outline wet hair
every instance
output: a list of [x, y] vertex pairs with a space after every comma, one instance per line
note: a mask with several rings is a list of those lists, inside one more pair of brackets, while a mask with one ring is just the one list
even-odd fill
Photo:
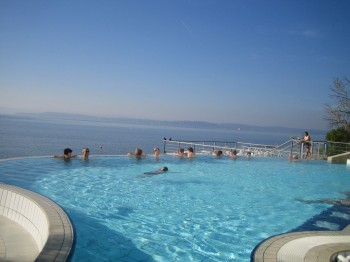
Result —
[[187, 149], [189, 152], [193, 152], [193, 148], [192, 147], [188, 147]]
[[136, 148], [135, 151], [135, 155], [138, 156], [142, 155], [142, 149], [140, 148]]
[[82, 153], [86, 152], [89, 153], [89, 151], [90, 153], [89, 148], [83, 148], [82, 151]]
[[68, 155], [68, 154], [73, 152], [72, 149], [68, 148], [65, 148], [64, 151], [64, 155]]
[[184, 153], [184, 148], [180, 148], [179, 147], [178, 152], [183, 153]]
[[162, 171], [168, 171], [168, 167], [165, 166], [160, 169]]

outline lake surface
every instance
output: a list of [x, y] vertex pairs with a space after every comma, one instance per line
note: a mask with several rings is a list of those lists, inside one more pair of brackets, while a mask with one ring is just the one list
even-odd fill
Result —
[[[29, 156], [47, 156], [63, 154], [63, 149], [67, 147], [72, 148], [75, 154], [81, 154], [82, 147], [90, 147], [90, 155], [126, 154], [129, 152], [133, 152], [136, 147], [141, 147], [145, 153], [152, 153], [155, 146], [162, 148], [164, 137], [181, 140], [210, 141], [242, 142], [264, 144], [277, 145], [288, 140], [292, 136], [302, 136], [303, 130], [298, 133], [294, 131], [273, 132], [269, 131], [268, 132], [240, 130], [189, 128], [169, 126], [141, 125], [102, 121], [72, 120], [59, 118], [39, 117], [28, 117], [12, 115], [0, 115], [0, 158], [24, 157]], [[310, 134], [314, 140], [324, 140], [324, 133]]]

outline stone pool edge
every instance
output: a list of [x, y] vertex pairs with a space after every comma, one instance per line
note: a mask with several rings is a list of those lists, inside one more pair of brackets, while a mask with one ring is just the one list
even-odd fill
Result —
[[[251, 262], [265, 262], [288, 261], [297, 261], [316, 262], [314, 261], [322, 262], [337, 261], [337, 255], [340, 254], [349, 253], [350, 247], [350, 242], [342, 243], [337, 243], [337, 241], [332, 241], [332, 237], [349, 236], [350, 230], [350, 225], [349, 225], [340, 231], [315, 231], [293, 232], [273, 236], [263, 241], [252, 251]], [[308, 239], [311, 237], [317, 237], [325, 239], [324, 243], [310, 247], [305, 255], [299, 253], [301, 245], [308, 245]], [[293, 241], [299, 241], [299, 243], [292, 246], [292, 248], [287, 252], [282, 248]]]

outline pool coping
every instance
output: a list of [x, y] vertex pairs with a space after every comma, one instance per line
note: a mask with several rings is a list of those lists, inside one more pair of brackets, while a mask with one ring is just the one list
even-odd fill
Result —
[[[270, 237], [259, 244], [252, 253], [251, 261], [258, 262], [294, 261], [316, 262], [336, 261], [336, 256], [350, 250], [350, 242], [343, 243], [335, 241], [331, 238], [343, 236], [350, 237], [350, 225], [349, 225], [340, 231], [310, 231], [286, 233]], [[288, 243], [297, 242], [300, 244], [307, 245], [311, 237], [316, 237], [323, 238], [327, 243], [316, 245], [308, 249], [305, 254], [300, 254], [300, 248], [296, 245], [289, 249], [287, 253], [285, 249], [283, 249]], [[286, 260], [280, 260], [282, 256]]]
[[[41, 261], [45, 262], [54, 261], [60, 262], [61, 261], [69, 261], [73, 253], [75, 244], [75, 235], [74, 228], [66, 212], [57, 204], [53, 201], [39, 194], [29, 190], [16, 186], [9, 185], [4, 183], [0, 183], [0, 187], [5, 190], [7, 190], [23, 196], [32, 201], [40, 207], [45, 214], [48, 222], [48, 237], [46, 242], [35, 261]], [[7, 243], [2, 243], [3, 245]]]

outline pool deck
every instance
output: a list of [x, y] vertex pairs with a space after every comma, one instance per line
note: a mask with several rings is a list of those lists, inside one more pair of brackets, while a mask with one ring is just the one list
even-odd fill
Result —
[[[18, 187], [0, 183], [0, 261], [18, 261], [22, 262], [29, 261], [40, 261], [44, 262], [53, 261], [69, 261], [71, 255], [74, 249], [75, 240], [74, 235], [74, 229], [67, 215], [61, 207], [51, 200], [37, 193]], [[47, 239], [43, 244], [41, 249], [37, 242], [38, 234], [34, 234], [32, 230], [28, 229], [31, 221], [35, 226], [35, 230], [39, 230], [38, 225], [34, 223], [41, 218], [33, 210], [34, 203], [42, 211], [47, 222]]]
[[39, 254], [39, 250], [32, 236], [25, 230], [15, 222], [2, 216], [0, 218], [0, 261], [34, 261]]
[[299, 262], [297, 261], [310, 262], [322, 262], [337, 261], [335, 257], [339, 254], [349, 253], [350, 249], [350, 224], [347, 227], [340, 231], [309, 231], [288, 233], [279, 235], [269, 238], [261, 243], [254, 251], [252, 257], [252, 261], [257, 262], [265, 262], [288, 261]]

